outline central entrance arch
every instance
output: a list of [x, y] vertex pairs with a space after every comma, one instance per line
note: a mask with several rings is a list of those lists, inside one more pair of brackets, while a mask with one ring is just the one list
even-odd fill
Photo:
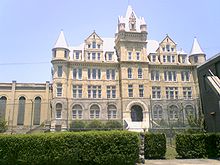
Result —
[[133, 105], [131, 108], [131, 120], [134, 122], [142, 122], [143, 120], [143, 110], [141, 106], [137, 105]]

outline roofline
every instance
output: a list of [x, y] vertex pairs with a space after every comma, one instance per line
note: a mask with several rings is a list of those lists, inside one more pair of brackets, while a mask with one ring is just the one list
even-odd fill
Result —
[[197, 68], [200, 69], [206, 65], [211, 62], [212, 64], [213, 60], [217, 59], [215, 58], [220, 58], [220, 53], [217, 53], [217, 54], [213, 56], [207, 60], [205, 60], [207, 61], [203, 63], [198, 66]]

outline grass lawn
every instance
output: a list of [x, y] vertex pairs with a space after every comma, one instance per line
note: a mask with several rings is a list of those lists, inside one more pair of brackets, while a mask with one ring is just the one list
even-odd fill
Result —
[[167, 150], [165, 156], [166, 159], [176, 159], [176, 158], [178, 155], [174, 147], [173, 146], [171, 147], [172, 146], [167, 146]]

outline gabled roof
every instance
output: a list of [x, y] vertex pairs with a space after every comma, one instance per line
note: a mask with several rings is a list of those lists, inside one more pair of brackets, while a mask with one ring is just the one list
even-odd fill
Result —
[[99, 35], [94, 31], [90, 36], [89, 34], [89, 38], [88, 36], [85, 41], [89, 39], [91, 36], [96, 35], [94, 36], [98, 37], [98, 39], [102, 41], [103, 43], [103, 41]]
[[165, 38], [160, 42], [160, 44], [166, 40], [167, 39], [171, 40], [170, 41], [176, 45], [178, 45], [169, 37], [168, 33]]
[[54, 48], [68, 48], [67, 41], [66, 43], [65, 37], [63, 31], [62, 29], [57, 40], [54, 46]]
[[196, 37], [195, 36], [194, 40], [190, 55], [203, 54], [205, 54], [202, 50], [198, 42]]

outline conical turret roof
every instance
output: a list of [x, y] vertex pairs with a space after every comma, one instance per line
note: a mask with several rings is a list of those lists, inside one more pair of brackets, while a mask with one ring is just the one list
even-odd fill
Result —
[[200, 54], [204, 54], [204, 53], [201, 48], [198, 42], [196, 37], [195, 36], [194, 40], [190, 55]]
[[54, 48], [68, 48], [67, 41], [66, 43], [65, 37], [63, 31], [62, 29], [57, 40], [54, 46]]

